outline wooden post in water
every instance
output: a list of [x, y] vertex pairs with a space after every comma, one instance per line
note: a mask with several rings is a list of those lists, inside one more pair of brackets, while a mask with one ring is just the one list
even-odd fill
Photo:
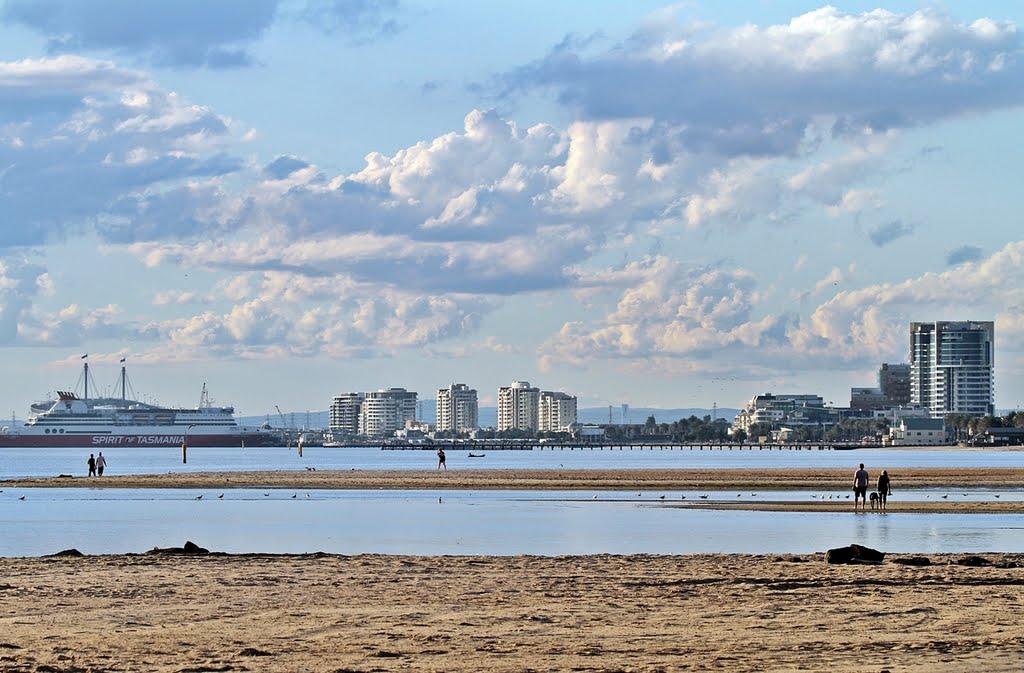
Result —
[[187, 464], [187, 442], [183, 442], [181, 445], [182, 456], [182, 460], [183, 464]]

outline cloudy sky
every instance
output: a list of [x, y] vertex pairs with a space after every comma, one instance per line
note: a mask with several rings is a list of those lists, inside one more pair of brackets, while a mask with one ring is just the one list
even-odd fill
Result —
[[428, 398], [455, 380], [476, 386], [485, 405], [514, 378], [579, 395], [581, 406], [738, 406], [758, 392], [815, 392], [838, 405], [848, 403], [850, 386], [873, 385], [879, 362], [906, 362], [911, 320], [996, 320], [996, 407], [1016, 407], [1024, 398], [1024, 201], [1020, 164], [1024, 157], [1024, 4], [1016, 2], [849, 2], [829, 7], [803, 1], [689, 2], [486, 3], [444, 0], [188, 0], [161, 4], [122, 0], [0, 0], [0, 415], [23, 414], [31, 401], [76, 383], [81, 354], [88, 352], [98, 386], [112, 386], [125, 356], [135, 391], [166, 404], [196, 405], [204, 381], [215, 400], [250, 414], [324, 409], [337, 392], [404, 386]]

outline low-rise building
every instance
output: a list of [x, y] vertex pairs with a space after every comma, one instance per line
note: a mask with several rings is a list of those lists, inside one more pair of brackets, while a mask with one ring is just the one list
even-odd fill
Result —
[[924, 418], [904, 417], [900, 419], [899, 424], [892, 427], [889, 435], [891, 446], [926, 446], [943, 445], [947, 443], [944, 419], [938, 418]]

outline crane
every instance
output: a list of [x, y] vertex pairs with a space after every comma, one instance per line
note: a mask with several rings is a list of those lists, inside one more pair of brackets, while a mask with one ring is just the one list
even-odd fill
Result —
[[278, 405], [274, 405], [277, 411], [281, 422], [281, 429], [285, 429], [287, 426], [283, 413]]

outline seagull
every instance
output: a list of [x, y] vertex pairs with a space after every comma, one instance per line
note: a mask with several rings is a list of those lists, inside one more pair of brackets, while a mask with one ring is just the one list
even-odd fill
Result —
[[994, 498], [1000, 498], [1000, 494], [995, 494]]
[[297, 498], [297, 494], [293, 494], [292, 498], [294, 499]]
[[686, 496], [685, 495], [681, 495], [681, 499], [684, 500], [686, 499]]
[[270, 493], [264, 493], [263, 495], [266, 497], [270, 496]]
[[25, 500], [26, 496], [25, 497], [24, 495], [19, 497], [19, 500]]
[[708, 499], [709, 496], [707, 495], [700, 495], [699, 497], [702, 499]]
[[203, 497], [203, 495], [200, 495], [195, 498], [197, 500], [201, 500]]
[[942, 497], [941, 495], [942, 499], [946, 499], [948, 498], [948, 494], [944, 494]]
[[666, 496], [662, 495], [658, 497], [660, 498], [658, 499], [664, 500]]
[[222, 499], [224, 498], [224, 494], [223, 493], [218, 496], [218, 499]]
[[310, 496], [307, 492], [305, 495], [305, 496], [307, 499], [311, 497]]

